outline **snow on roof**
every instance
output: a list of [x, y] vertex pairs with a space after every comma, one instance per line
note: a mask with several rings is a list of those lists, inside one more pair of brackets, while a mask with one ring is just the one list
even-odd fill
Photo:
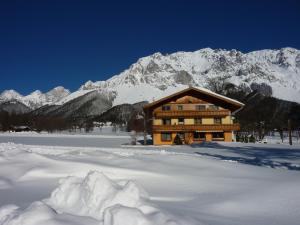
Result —
[[244, 106], [244, 104], [238, 101], [222, 95], [216, 93], [205, 88], [200, 87], [194, 88], [196, 87], [190, 87], [188, 88], [183, 90], [175, 93], [171, 95], [165, 97], [153, 102], [146, 105], [143, 107], [147, 108], [157, 104], [165, 100], [183, 93], [187, 92], [191, 90], [197, 91], [203, 93], [205, 93], [216, 98], [221, 99], [228, 102], [229, 103], [242, 107]]

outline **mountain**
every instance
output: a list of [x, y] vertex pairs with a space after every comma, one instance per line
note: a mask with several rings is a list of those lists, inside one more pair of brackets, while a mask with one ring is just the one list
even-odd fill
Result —
[[286, 100], [300, 102], [300, 51], [293, 48], [285, 48], [278, 50], [264, 50], [245, 53], [235, 50], [226, 51], [228, 50], [206, 48], [193, 52], [178, 52], [168, 55], [164, 55], [157, 53], [140, 59], [128, 69], [106, 81], [87, 82], [79, 89], [84, 91], [99, 89], [110, 93], [115, 96], [113, 105], [128, 103], [133, 103], [147, 100], [148, 101], [154, 100], [188, 86], [205, 87], [209, 89], [213, 88], [213, 83], [222, 81], [236, 86], [251, 89], [251, 87], [264, 84], [270, 87], [274, 97]]
[[[190, 86], [199, 87], [204, 87], [221, 94], [227, 95], [229, 94], [238, 97], [240, 91], [249, 94], [254, 91], [267, 96], [300, 103], [300, 51], [293, 48], [283, 48], [279, 50], [262, 50], [245, 53], [235, 50], [229, 50], [205, 48], [192, 52], [179, 52], [164, 55], [160, 53], [141, 58], [127, 69], [119, 74], [105, 81], [87, 82], [76, 91], [72, 93], [68, 90], [62, 87], [58, 87], [46, 93], [36, 91], [27, 96], [23, 96], [13, 90], [4, 91], [0, 96], [0, 102], [5, 102], [11, 100], [16, 100], [30, 108], [35, 110], [34, 113], [43, 113], [47, 115], [51, 115], [67, 117], [69, 116], [74, 117], [77, 112], [80, 116], [100, 115], [107, 107], [125, 104], [133, 104], [137, 102], [148, 101], [152, 101]], [[103, 107], [99, 105], [103, 103]]]
[[13, 100], [20, 100], [24, 97], [23, 96], [19, 94], [19, 93], [14, 90], [6, 90], [2, 92], [0, 96], [0, 102], [3, 102]]
[[50, 104], [54, 104], [62, 99], [66, 97], [70, 94], [69, 90], [60, 86], [53, 89], [46, 93], [42, 93], [41, 91], [37, 90], [26, 96], [23, 96], [17, 92], [13, 90], [9, 90], [3, 91], [1, 95], [0, 96], [0, 103], [3, 103], [12, 100], [16, 100], [21, 103], [30, 108], [31, 109], [35, 109], [44, 105]]

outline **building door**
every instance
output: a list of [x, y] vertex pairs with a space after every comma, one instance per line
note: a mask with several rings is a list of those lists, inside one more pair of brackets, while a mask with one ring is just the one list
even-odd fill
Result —
[[177, 145], [181, 145], [185, 143], [184, 140], [184, 133], [182, 132], [177, 132], [175, 138], [174, 137], [174, 142], [173, 143]]
[[184, 132], [178, 132], [177, 134], [180, 138], [183, 144], [184, 142], [185, 144], [185, 136]]

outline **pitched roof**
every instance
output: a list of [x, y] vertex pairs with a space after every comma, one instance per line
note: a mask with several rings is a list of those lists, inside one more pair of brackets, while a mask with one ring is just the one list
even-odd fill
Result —
[[198, 94], [210, 96], [212, 98], [216, 99], [220, 101], [226, 102], [227, 104], [231, 105], [233, 110], [237, 110], [243, 107], [245, 105], [244, 104], [238, 101], [227, 97], [216, 93], [209, 90], [205, 88], [200, 88], [190, 87], [188, 88], [183, 90], [175, 93], [171, 95], [164, 97], [158, 100], [148, 104], [144, 106], [144, 109], [148, 109], [161, 104], [167, 103], [167, 101], [173, 99], [177, 97], [183, 96], [184, 94], [188, 94], [189, 92], [198, 93]]

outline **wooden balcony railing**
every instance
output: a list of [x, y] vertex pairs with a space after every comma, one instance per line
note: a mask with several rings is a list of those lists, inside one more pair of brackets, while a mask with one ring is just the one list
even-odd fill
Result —
[[201, 117], [220, 116], [226, 116], [230, 115], [230, 111], [226, 110], [206, 110], [198, 111], [194, 110], [190, 110], [188, 111], [160, 111], [154, 112], [154, 117], [158, 118], [165, 117]]
[[204, 125], [200, 124], [202, 125], [153, 125], [153, 129], [154, 133], [156, 131], [229, 131], [238, 130], [240, 129], [240, 125], [237, 123], [233, 124], [224, 124]]

